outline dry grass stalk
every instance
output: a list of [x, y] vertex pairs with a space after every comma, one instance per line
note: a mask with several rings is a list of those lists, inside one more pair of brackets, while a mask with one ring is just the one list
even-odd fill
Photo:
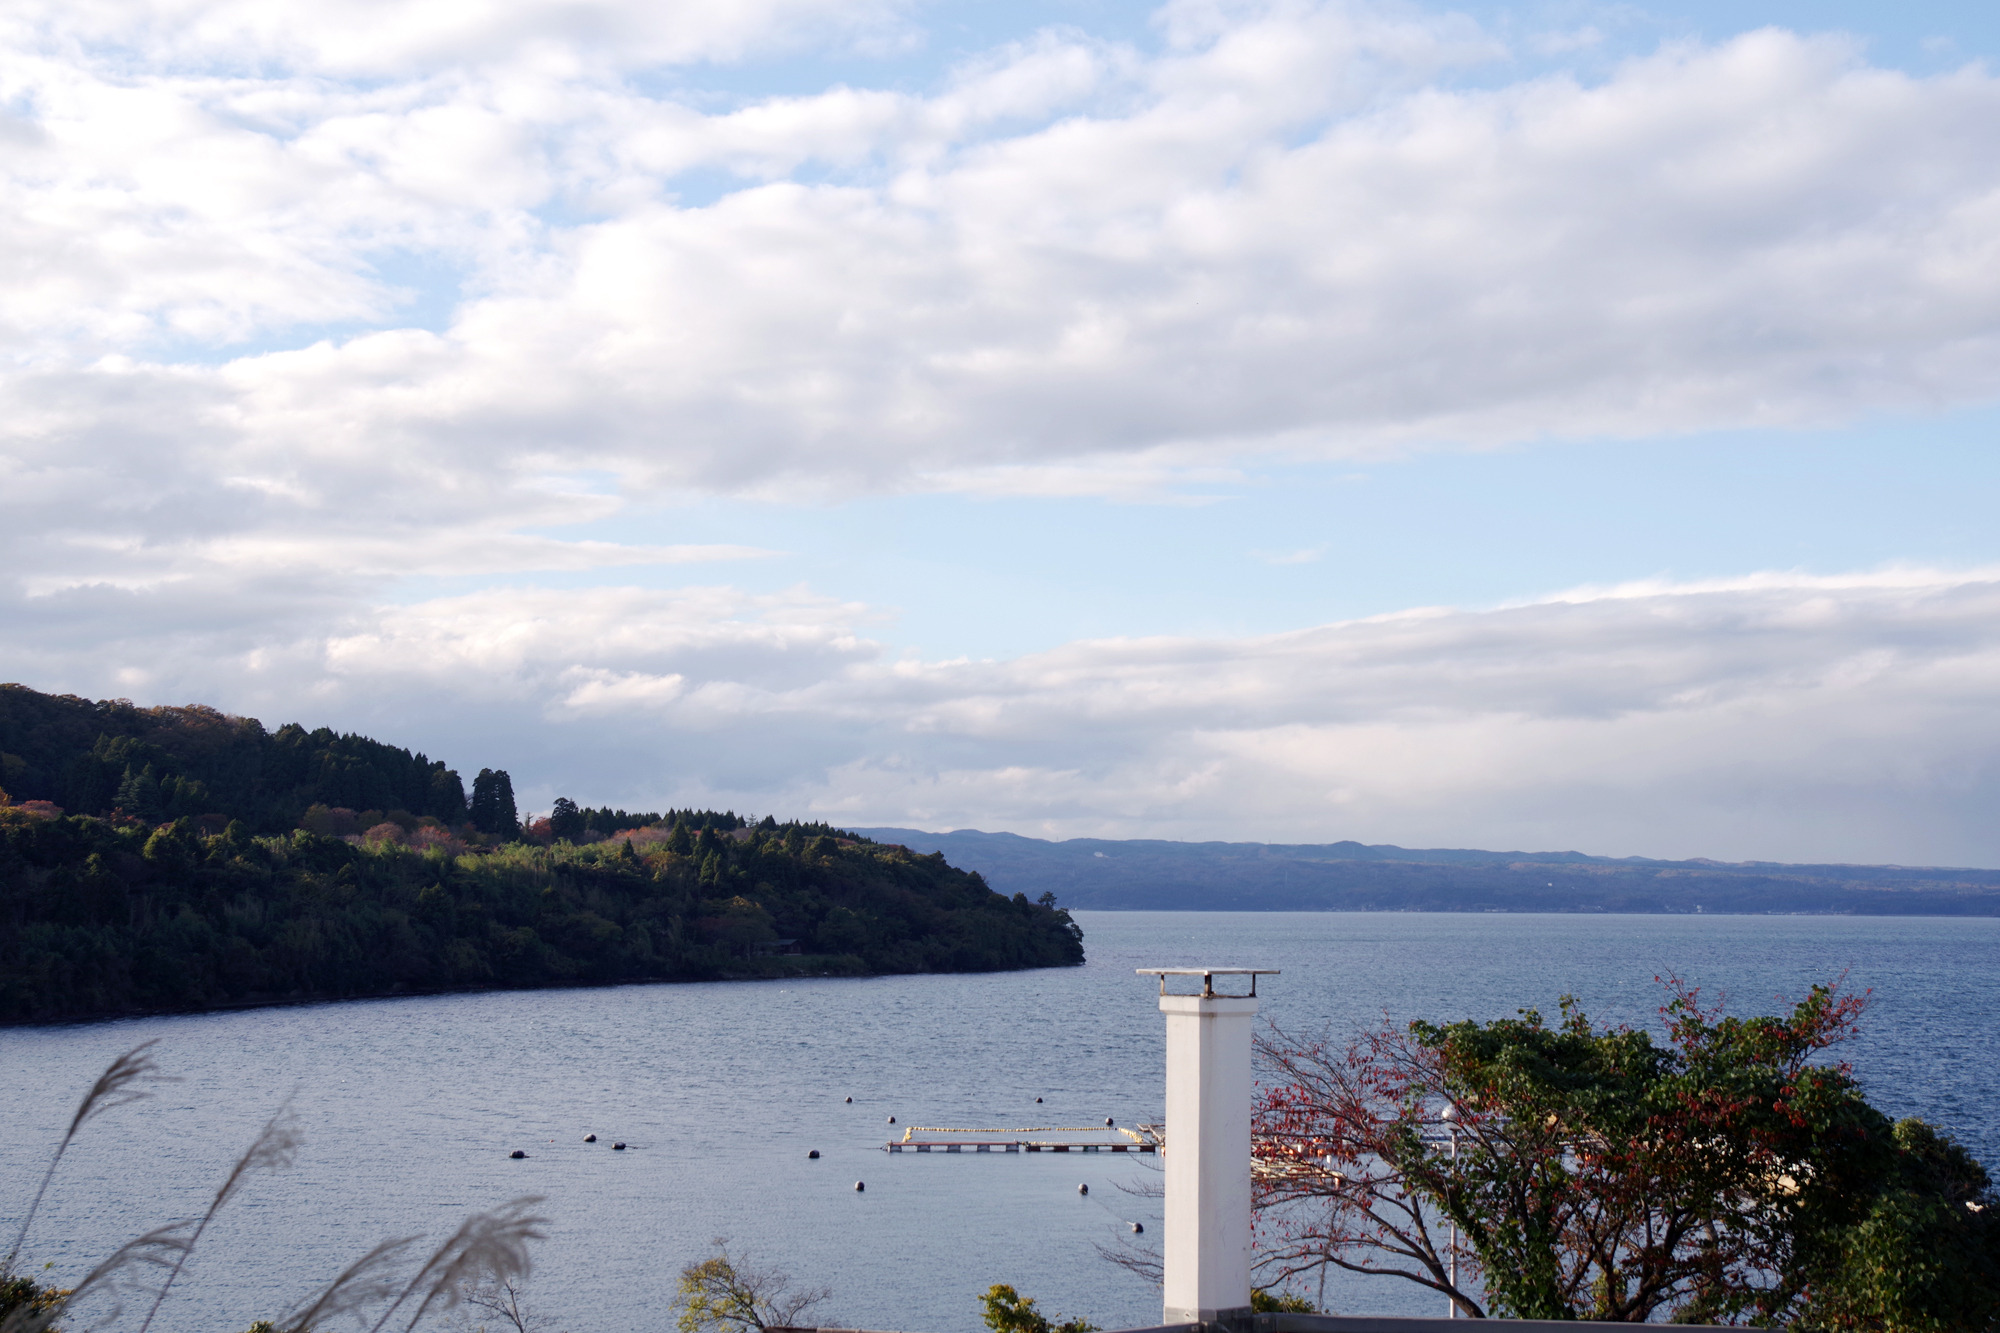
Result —
[[[99, 1289], [115, 1292], [120, 1286], [133, 1282], [139, 1272], [147, 1268], [166, 1268], [174, 1266], [190, 1248], [189, 1224], [182, 1222], [158, 1228], [126, 1243], [84, 1277], [60, 1303], [42, 1311], [21, 1307], [0, 1324], [0, 1333], [45, 1333], [79, 1301]], [[101, 1322], [114, 1322], [123, 1307], [114, 1306]]]
[[257, 1170], [274, 1171], [290, 1167], [302, 1140], [288, 1099], [270, 1119], [252, 1144], [237, 1160], [189, 1237], [186, 1245], [159, 1290], [138, 1333], [147, 1333], [191, 1252], [214, 1217], [231, 1198], [249, 1174]]
[[[516, 1284], [531, 1272], [530, 1242], [544, 1238], [547, 1219], [530, 1212], [541, 1197], [526, 1195], [492, 1211], [473, 1214], [403, 1283], [393, 1273], [418, 1236], [384, 1240], [346, 1269], [308, 1304], [285, 1316], [282, 1333], [308, 1333], [339, 1317], [352, 1316], [365, 1322], [365, 1312], [387, 1301], [369, 1333], [379, 1333], [400, 1310], [415, 1302], [405, 1333], [434, 1310], [450, 1310], [470, 1293], [496, 1289], [508, 1295], [507, 1310], [483, 1300], [474, 1303], [507, 1314], [522, 1327]], [[83, 1297], [133, 1286], [142, 1270], [168, 1270], [158, 1289], [145, 1289], [153, 1301], [138, 1333], [146, 1333], [200, 1236], [253, 1172], [289, 1167], [302, 1140], [288, 1099], [234, 1164], [200, 1218], [155, 1229], [122, 1246], [55, 1303], [22, 1305], [0, 1320], [0, 1333], [48, 1333]], [[41, 1181], [10, 1252], [0, 1264], [0, 1278], [11, 1276], [36, 1212], [69, 1145], [83, 1125], [102, 1112], [151, 1095], [141, 1085], [163, 1080], [149, 1053], [150, 1040], [118, 1057], [98, 1078], [79, 1105]], [[98, 1323], [115, 1323], [123, 1308], [115, 1305]]]
[[359, 1313], [394, 1294], [393, 1268], [405, 1251], [422, 1237], [409, 1236], [383, 1241], [345, 1270], [309, 1304], [286, 1315], [282, 1325], [283, 1333], [307, 1333], [334, 1319]]
[[151, 1095], [142, 1085], [153, 1082], [171, 1081], [159, 1073], [150, 1053], [157, 1039], [142, 1043], [116, 1058], [100, 1075], [81, 1101], [42, 1179], [22, 1222], [14, 1242], [4, 1260], [0, 1260], [0, 1277], [11, 1276], [41, 1202], [67, 1148], [83, 1125], [102, 1112], [135, 1102]]
[[369, 1333], [380, 1333], [401, 1307], [421, 1296], [406, 1329], [413, 1329], [432, 1308], [449, 1309], [458, 1303], [465, 1288], [483, 1281], [504, 1282], [527, 1277], [532, 1270], [529, 1242], [545, 1238], [546, 1219], [528, 1211], [543, 1201], [541, 1196], [523, 1196], [491, 1212], [474, 1214], [436, 1250], [371, 1328]]

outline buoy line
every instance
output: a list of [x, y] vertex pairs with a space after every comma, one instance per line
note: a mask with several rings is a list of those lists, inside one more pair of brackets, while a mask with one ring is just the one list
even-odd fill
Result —
[[[915, 1133], [938, 1134], [972, 1134], [1015, 1135], [1045, 1133], [1104, 1133], [1104, 1128], [1099, 1126], [1079, 1127], [1028, 1127], [1015, 1129], [906, 1126], [902, 1142], [909, 1143]], [[1149, 1138], [1133, 1130], [1121, 1127], [1116, 1132], [1139, 1144], [1154, 1144], [1159, 1141], [1157, 1137]]]

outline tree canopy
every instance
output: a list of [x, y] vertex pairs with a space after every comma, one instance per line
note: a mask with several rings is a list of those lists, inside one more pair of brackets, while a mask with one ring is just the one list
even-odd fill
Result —
[[71, 814], [118, 815], [154, 824], [184, 816], [240, 819], [256, 834], [288, 832], [313, 804], [359, 810], [398, 810], [455, 824], [467, 818], [467, 799], [460, 776], [443, 762], [365, 737], [291, 723], [269, 732], [257, 719], [237, 717], [203, 706], [141, 708], [125, 700], [99, 701], [43, 694], [18, 684], [0, 684], [0, 785], [16, 802], [47, 801]]
[[1850, 1068], [1824, 1054], [1854, 1031], [1863, 999], [1821, 985], [1784, 1015], [1736, 1018], [1704, 1004], [1696, 990], [1669, 981], [1664, 1044], [1642, 1029], [1596, 1027], [1570, 998], [1553, 1025], [1532, 1009], [1510, 1020], [1380, 1027], [1342, 1048], [1274, 1033], [1258, 1043], [1269, 1081], [1258, 1108], [1257, 1196], [1269, 1263], [1282, 1278], [1324, 1265], [1402, 1278], [1445, 1294], [1468, 1316], [1625, 1321], [1748, 1322], [1812, 1329], [1989, 1330], [2000, 1317], [2000, 1233], [1986, 1171], [1951, 1139], [1917, 1120], [1894, 1123], [1866, 1102]]
[[0, 808], [0, 1021], [41, 1021], [270, 1001], [469, 989], [729, 977], [995, 970], [1081, 963], [1081, 934], [1064, 911], [993, 893], [978, 876], [896, 846], [811, 832], [798, 823], [720, 835], [714, 827], [628, 830], [625, 838], [586, 846], [468, 845], [433, 827], [388, 824], [343, 838], [305, 830], [259, 838], [238, 821], [211, 835], [187, 817], [155, 827], [81, 817], [46, 817]]

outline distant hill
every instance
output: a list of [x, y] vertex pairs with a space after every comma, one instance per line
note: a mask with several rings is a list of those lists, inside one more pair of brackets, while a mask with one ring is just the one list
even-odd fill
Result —
[[1416, 849], [1342, 841], [1322, 845], [1086, 839], [1052, 841], [974, 830], [931, 833], [905, 828], [869, 828], [856, 831], [921, 852], [941, 852], [954, 864], [978, 871], [998, 890], [1035, 896], [1052, 891], [1065, 907], [1085, 909], [1523, 911], [1668, 913], [1826, 913], [1892, 915], [2000, 915], [2000, 870], [1608, 858], [1575, 852], [1498, 852], [1469, 849]]

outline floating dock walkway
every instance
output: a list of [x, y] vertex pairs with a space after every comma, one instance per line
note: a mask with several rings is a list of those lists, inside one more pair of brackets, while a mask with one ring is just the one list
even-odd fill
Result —
[[[1159, 1126], [1143, 1124], [1136, 1129], [1116, 1129], [1125, 1140], [1110, 1139], [1084, 1140], [1054, 1140], [1019, 1137], [1027, 1135], [1058, 1134], [1107, 1134], [1102, 1127], [1030, 1127], [1015, 1129], [974, 1129], [943, 1127], [907, 1127], [901, 1139], [885, 1143], [886, 1152], [999, 1153], [1124, 1153], [1157, 1154], [1163, 1147], [1163, 1134]], [[919, 1134], [1003, 1136], [972, 1139], [916, 1139]]]

